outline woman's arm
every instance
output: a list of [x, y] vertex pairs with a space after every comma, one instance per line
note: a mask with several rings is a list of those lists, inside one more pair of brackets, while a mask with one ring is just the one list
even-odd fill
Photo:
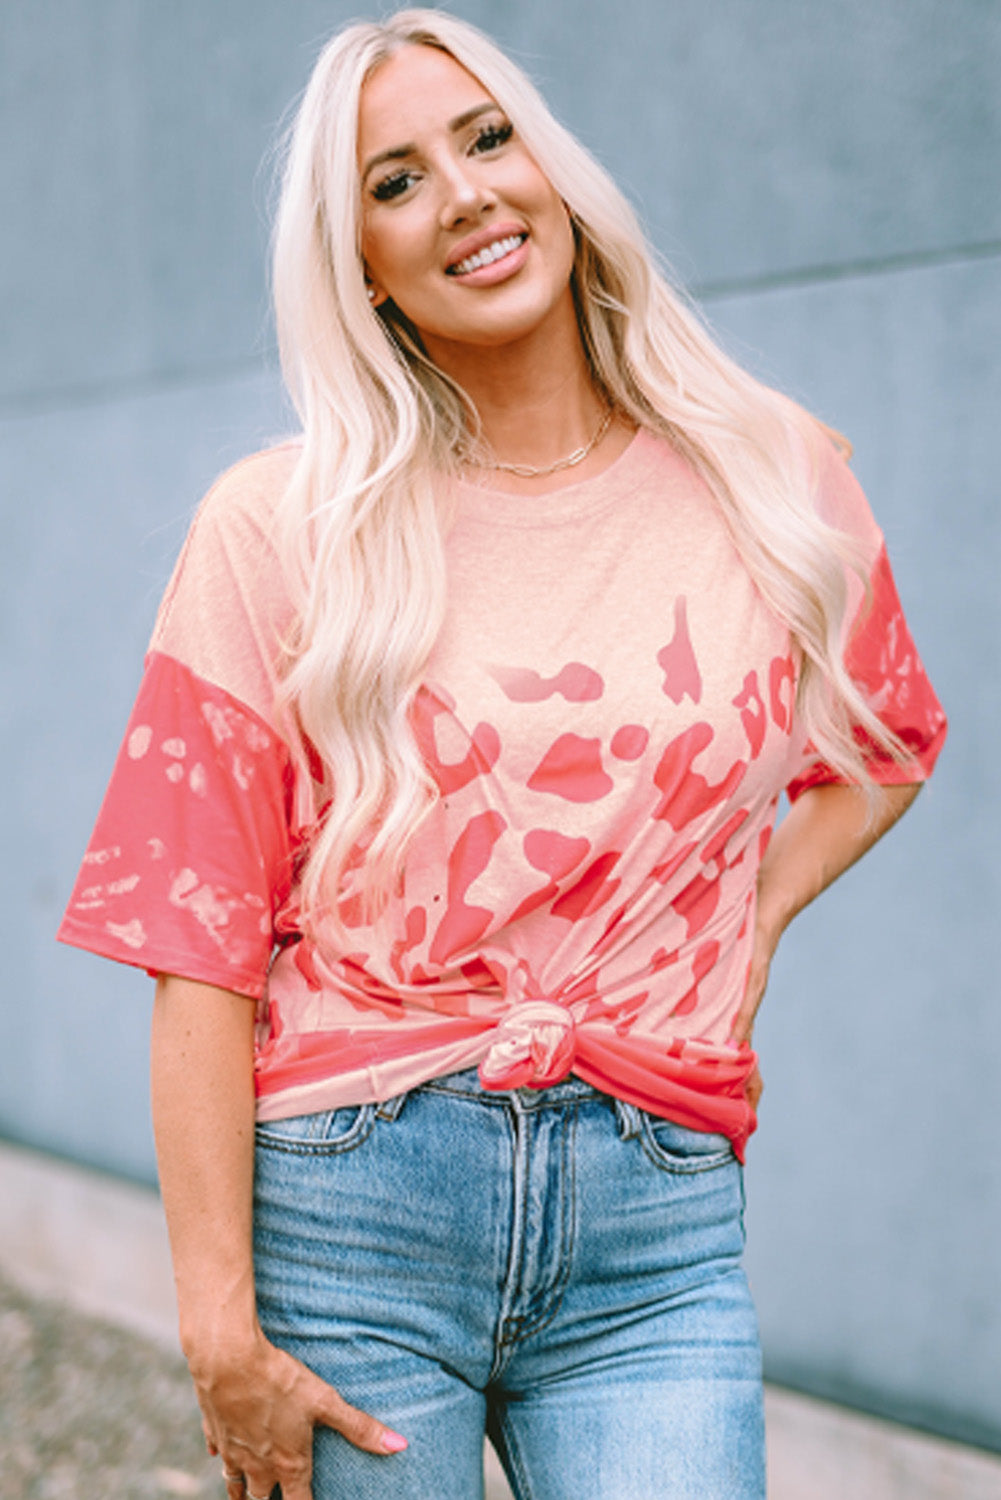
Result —
[[[775, 833], [759, 868], [755, 936], [745, 996], [733, 1024], [732, 1039], [736, 1042], [750, 1041], [755, 1018], [765, 991], [771, 961], [783, 933], [794, 917], [869, 849], [896, 822], [918, 794], [920, 783], [877, 788], [875, 807], [871, 807], [864, 790], [843, 784], [821, 784], [801, 794]], [[758, 1080], [752, 1102], [761, 1091]]]
[[[405, 1443], [371, 1417], [344, 1402], [328, 1384], [265, 1339], [256, 1315], [252, 1252], [252, 1194], [254, 1141], [253, 1002], [233, 992], [170, 976], [161, 976], [157, 985], [152, 1038], [152, 1102], [161, 1189], [169, 1230], [178, 1300], [181, 1343], [194, 1380], [209, 1450], [222, 1456], [225, 1470], [246, 1476], [247, 1489], [260, 1496], [280, 1482], [285, 1500], [309, 1500], [313, 1426], [319, 1422], [334, 1428], [358, 1446], [376, 1454], [398, 1451]], [[229, 1485], [232, 1500], [244, 1494], [241, 1482]]]

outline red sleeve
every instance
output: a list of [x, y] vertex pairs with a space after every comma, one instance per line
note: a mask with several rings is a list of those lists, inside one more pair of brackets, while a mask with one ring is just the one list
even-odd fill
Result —
[[[859, 725], [854, 729], [872, 779], [883, 785], [909, 784], [929, 777], [943, 744], [947, 727], [945, 714], [926, 673], [905, 620], [883, 540], [860, 489], [841, 459], [828, 468], [827, 483], [829, 494], [823, 508], [832, 522], [873, 550], [874, 561], [869, 574], [870, 598], [862, 601], [854, 617], [845, 651], [845, 667], [880, 720], [911, 751], [912, 762], [902, 765], [877, 746]], [[791, 802], [811, 786], [842, 781], [841, 776], [808, 748], [806, 762], [786, 789]]]
[[60, 940], [154, 972], [173, 973], [257, 997], [263, 992], [274, 941], [273, 920], [289, 891], [291, 866], [288, 815], [291, 778], [287, 748], [262, 718], [224, 689], [210, 683], [168, 655], [152, 651], [97, 823], [58, 936]]

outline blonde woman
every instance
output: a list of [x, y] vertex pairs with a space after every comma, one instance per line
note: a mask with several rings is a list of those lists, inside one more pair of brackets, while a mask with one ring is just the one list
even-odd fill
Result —
[[[158, 617], [141, 690], [62, 937], [157, 973], [152, 1089], [159, 1162], [175, 1263], [182, 1340], [230, 1499], [386, 1496], [474, 1500], [486, 1431], [524, 1500], [750, 1500], [764, 1495], [759, 1347], [741, 1261], [741, 1162], [761, 1087], [750, 1035], [777, 941], [790, 919], [882, 835], [914, 797], [940, 748], [945, 722], [903, 622], [878, 530], [837, 444], [814, 419], [731, 364], [663, 280], [622, 197], [509, 61], [478, 32], [438, 11], [411, 11], [339, 34], [321, 55], [290, 139], [274, 252], [281, 353], [303, 434], [225, 474], [201, 507]], [[792, 808], [771, 837], [782, 791]]]

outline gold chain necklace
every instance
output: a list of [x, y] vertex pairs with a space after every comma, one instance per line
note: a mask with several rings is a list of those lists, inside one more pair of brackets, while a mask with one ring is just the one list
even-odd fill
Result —
[[599, 424], [589, 441], [566, 457], [558, 460], [549, 465], [537, 467], [500, 461], [485, 461], [474, 458], [466, 460], [477, 467], [507, 472], [519, 477], [531, 478], [547, 476], [559, 471], [576, 466], [583, 462], [602, 440], [610, 427], [614, 410], [610, 407], [605, 411]]

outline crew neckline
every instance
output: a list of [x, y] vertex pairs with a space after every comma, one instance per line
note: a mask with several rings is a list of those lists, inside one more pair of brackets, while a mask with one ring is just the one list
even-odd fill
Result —
[[639, 426], [626, 446], [606, 469], [550, 492], [532, 495], [490, 487], [462, 477], [457, 480], [459, 515], [462, 519], [489, 525], [529, 528], [543, 528], [598, 512], [621, 497], [624, 488], [637, 483], [650, 465], [664, 441], [646, 429]]

